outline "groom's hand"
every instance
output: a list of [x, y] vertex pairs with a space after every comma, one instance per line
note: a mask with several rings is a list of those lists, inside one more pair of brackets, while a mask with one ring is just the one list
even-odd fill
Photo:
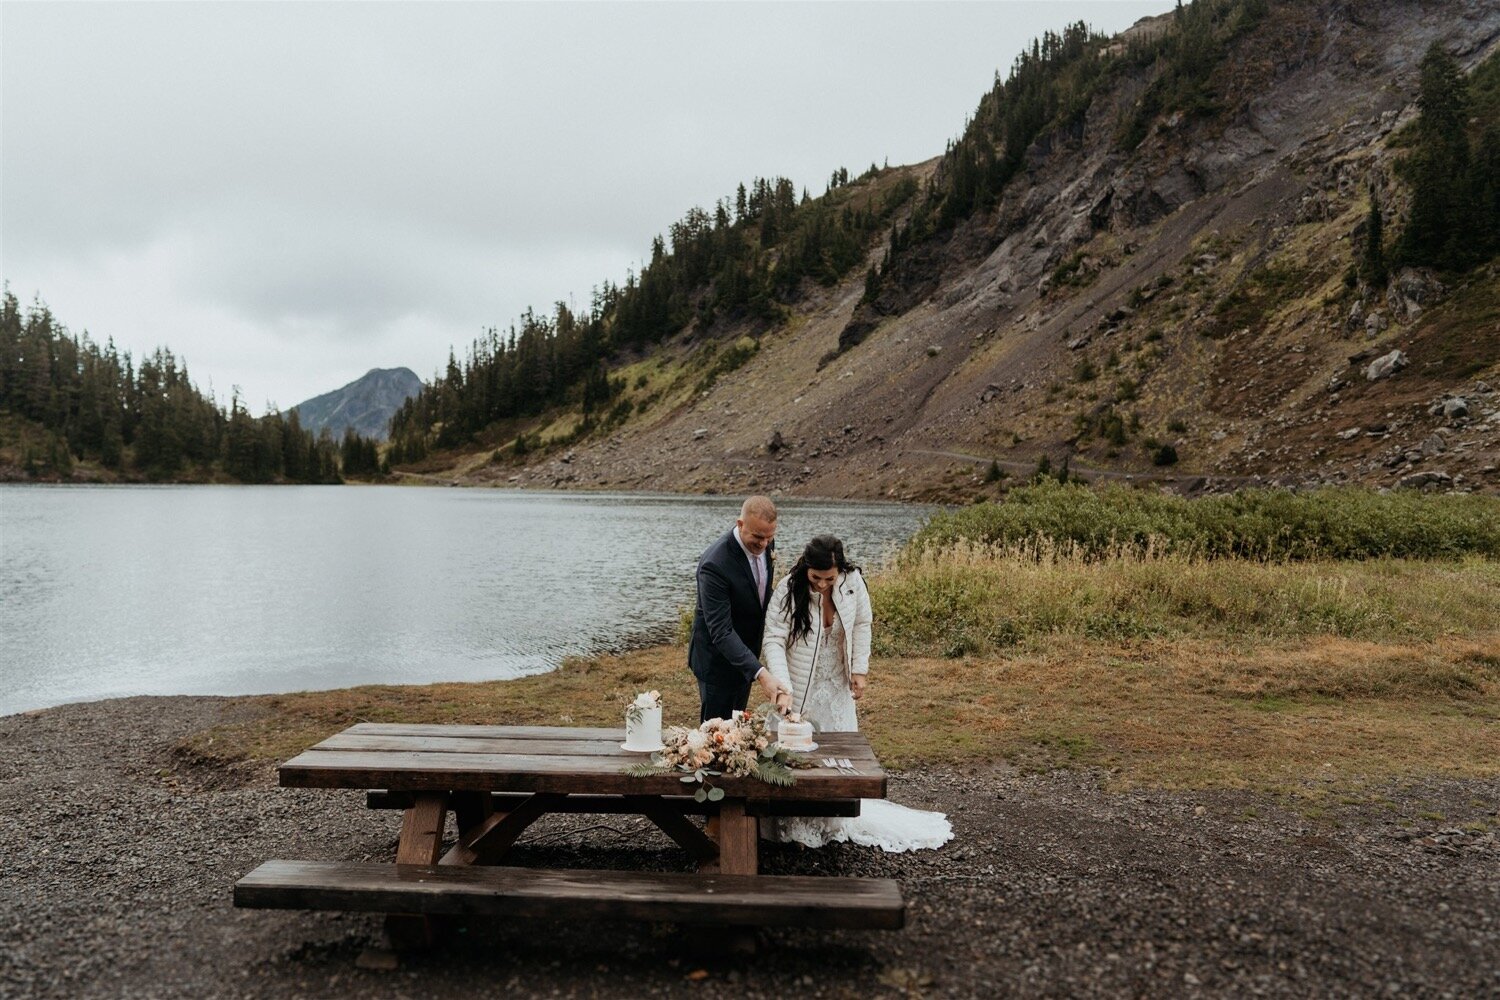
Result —
[[865, 692], [867, 682], [867, 678], [865, 674], [852, 674], [850, 684], [852, 697], [856, 700], [861, 699]]
[[769, 670], [763, 668], [756, 677], [767, 697], [780, 709], [781, 705], [780, 699], [784, 696], [789, 704], [790, 700], [790, 694]]

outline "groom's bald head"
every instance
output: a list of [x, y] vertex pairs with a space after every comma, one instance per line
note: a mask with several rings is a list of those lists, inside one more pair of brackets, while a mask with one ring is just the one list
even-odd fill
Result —
[[755, 556], [759, 556], [773, 540], [776, 531], [777, 511], [773, 502], [767, 497], [758, 495], [747, 498], [743, 503], [737, 524], [740, 534], [740, 539], [746, 550]]
[[751, 516], [774, 524], [778, 516], [775, 504], [769, 497], [757, 495], [746, 498], [742, 504], [740, 515], [741, 520]]

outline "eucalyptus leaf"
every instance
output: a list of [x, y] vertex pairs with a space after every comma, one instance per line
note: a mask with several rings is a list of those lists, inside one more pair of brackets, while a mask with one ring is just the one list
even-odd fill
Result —
[[707, 790], [707, 800], [716, 802], [725, 798], [725, 793], [723, 789], [718, 787], [714, 787]]
[[695, 791], [694, 796], [695, 801], [701, 803], [709, 798], [709, 793], [701, 787]]
[[696, 775], [684, 775], [679, 780], [683, 783], [694, 783], [702, 780]]

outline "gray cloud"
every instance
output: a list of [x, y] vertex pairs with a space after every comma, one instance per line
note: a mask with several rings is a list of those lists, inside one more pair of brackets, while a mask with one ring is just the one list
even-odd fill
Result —
[[707, 206], [753, 176], [785, 175], [819, 193], [834, 168], [920, 161], [941, 152], [992, 79], [1034, 35], [1078, 19], [1112, 31], [1171, 4], [1155, 2], [944, 4], [4, 4], [0, 52], [0, 213], [4, 275], [23, 298], [39, 291], [62, 320], [138, 350], [165, 342], [190, 358], [197, 378], [287, 404], [336, 386], [372, 366], [409, 365], [425, 376], [486, 325], [506, 325], [529, 304], [541, 309], [569, 296], [586, 305], [592, 285], [622, 278], [657, 234], [693, 204]]

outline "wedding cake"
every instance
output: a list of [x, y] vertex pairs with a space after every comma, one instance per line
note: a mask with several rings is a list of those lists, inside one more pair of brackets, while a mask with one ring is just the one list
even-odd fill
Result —
[[778, 726], [778, 743], [787, 750], [802, 751], [814, 749], [815, 745], [812, 739], [813, 727], [811, 722], [803, 721], [795, 715], [781, 720]]
[[626, 740], [621, 748], [631, 751], [654, 751], [662, 749], [661, 728], [662, 707], [659, 692], [641, 692], [626, 710]]

